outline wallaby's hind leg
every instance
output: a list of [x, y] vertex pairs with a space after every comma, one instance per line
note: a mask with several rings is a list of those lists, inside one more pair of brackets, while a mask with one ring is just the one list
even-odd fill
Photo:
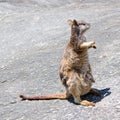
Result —
[[[95, 103], [85, 100], [82, 100], [81, 103], [81, 105], [90, 106], [95, 106]], [[100, 96], [100, 95], [97, 90], [96, 90], [92, 88], [89, 92], [90, 93], [95, 95], [96, 96]]]
[[95, 103], [85, 100], [81, 100], [80, 95], [80, 91], [78, 87], [75, 83], [72, 83], [70, 84], [68, 89], [70, 93], [73, 97], [74, 98], [74, 102], [77, 104], [80, 104], [86, 106], [95, 106]]
[[100, 96], [99, 92], [96, 90], [92, 88], [89, 93], [90, 93], [96, 96]]
[[95, 103], [85, 100], [81, 100], [80, 95], [78, 94], [74, 91], [71, 92], [71, 93], [74, 99], [74, 101], [76, 104], [80, 104], [86, 106], [95, 106]]
[[80, 101], [80, 95], [79, 90], [76, 84], [71, 82], [71, 83], [68, 84], [69, 87], [68, 88], [69, 93], [73, 96], [74, 100], [74, 101], [76, 104], [80, 104], [81, 99]]

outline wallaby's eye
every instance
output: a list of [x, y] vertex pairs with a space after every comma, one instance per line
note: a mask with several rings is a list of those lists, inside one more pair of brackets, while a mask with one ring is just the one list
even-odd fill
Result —
[[86, 24], [85, 23], [81, 24], [85, 26]]
[[83, 23], [79, 23], [79, 25], [84, 25], [85, 26], [87, 24]]

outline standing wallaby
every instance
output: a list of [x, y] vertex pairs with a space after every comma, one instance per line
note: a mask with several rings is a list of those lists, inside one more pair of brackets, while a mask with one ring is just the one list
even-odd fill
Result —
[[95, 90], [91, 88], [93, 82], [95, 82], [93, 77], [92, 74], [91, 67], [88, 58], [88, 54], [87, 52], [89, 48], [96, 48], [95, 41], [87, 42], [85, 37], [84, 34], [90, 27], [90, 24], [83, 21], [69, 20], [68, 21], [68, 22], [71, 27], [71, 33], [70, 40], [67, 45], [60, 63], [59, 75], [63, 85], [64, 85], [66, 89], [66, 93], [64, 94], [57, 94], [42, 96], [28, 96], [20, 95], [20, 97], [24, 100], [39, 100], [58, 99], [66, 99], [72, 95], [76, 104], [79, 104], [89, 106], [94, 106], [95, 104], [95, 103], [87, 101], [88, 100], [81, 100], [81, 96], [86, 94], [90, 92], [91, 93], [95, 94], [97, 96], [100, 94]]

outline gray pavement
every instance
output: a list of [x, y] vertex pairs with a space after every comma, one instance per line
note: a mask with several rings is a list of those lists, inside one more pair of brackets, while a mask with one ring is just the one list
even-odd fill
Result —
[[[0, 120], [119, 120], [120, 118], [120, 0], [67, 0], [63, 1], [57, 0], [0, 0]], [[96, 107], [87, 107], [79, 105], [74, 104], [72, 99], [68, 100], [60, 100], [38, 101], [20, 101], [19, 94], [23, 93], [29, 95], [45, 95], [53, 93], [61, 93], [65, 92], [64, 88], [61, 84], [58, 73], [59, 64], [61, 56], [68, 41], [70, 36], [70, 27], [67, 23], [67, 19], [81, 19], [91, 23], [91, 29], [86, 33], [87, 41], [95, 40], [97, 45], [97, 50], [89, 50], [89, 56], [93, 71], [94, 79], [95, 77], [96, 83], [92, 86], [97, 89], [101, 95], [100, 97], [96, 97], [92, 95], [87, 95], [82, 98], [87, 99], [96, 103]]]

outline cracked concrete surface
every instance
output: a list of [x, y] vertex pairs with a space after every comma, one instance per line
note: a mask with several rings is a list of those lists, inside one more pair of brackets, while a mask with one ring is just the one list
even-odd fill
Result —
[[[116, 120], [120, 119], [120, 88], [119, 90], [120, 82], [120, 15], [120, 0], [108, 0], [110, 1], [103, 0], [68, 0], [64, 1], [54, 0], [8, 0], [0, 0], [0, 120], [74, 120]], [[29, 95], [37, 94], [41, 95], [55, 93], [62, 93], [65, 91], [63, 86], [61, 84], [58, 73], [59, 63], [61, 57], [64, 49], [69, 39], [70, 35], [70, 28], [66, 21], [69, 19], [82, 19], [86, 21], [91, 23], [91, 28], [86, 34], [87, 40], [95, 40], [97, 45], [97, 50], [89, 50], [89, 56], [93, 71], [94, 79], [95, 77], [96, 83], [92, 86], [100, 92], [101, 96], [97, 97], [91, 95], [87, 95], [82, 98], [88, 99], [96, 103], [96, 107], [87, 107], [73, 104], [71, 100], [61, 100], [39, 101], [21, 101], [19, 97], [20, 92]]]

